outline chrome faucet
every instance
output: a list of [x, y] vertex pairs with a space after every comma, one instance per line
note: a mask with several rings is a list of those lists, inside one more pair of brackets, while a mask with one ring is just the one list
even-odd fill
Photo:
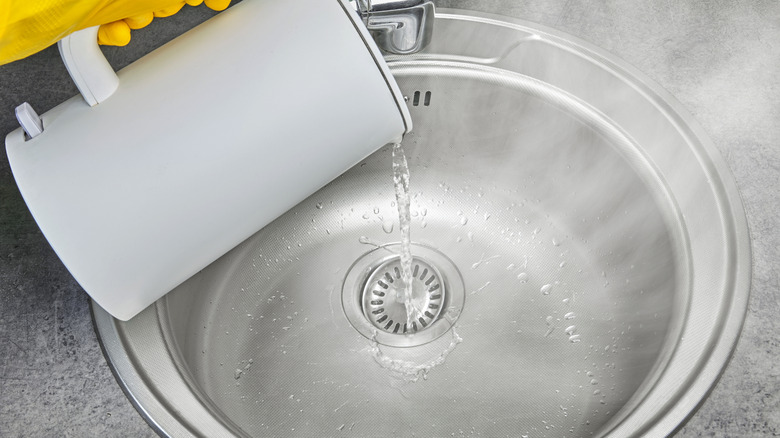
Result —
[[355, 0], [357, 10], [380, 49], [393, 54], [410, 54], [418, 52], [427, 46], [431, 39], [434, 16], [434, 6], [431, 1], [423, 0]]

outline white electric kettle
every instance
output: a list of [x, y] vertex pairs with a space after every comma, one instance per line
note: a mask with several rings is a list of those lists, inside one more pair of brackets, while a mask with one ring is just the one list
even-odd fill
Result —
[[[81, 93], [39, 117], [25, 105], [16, 111], [23, 126], [7, 136], [6, 143], [9, 160], [20, 191], [44, 235], [77, 281], [107, 312], [125, 321], [378, 148], [400, 139], [412, 126], [404, 99], [366, 25], [382, 27], [381, 37], [401, 46], [401, 53], [416, 49], [406, 36], [393, 35], [394, 26], [381, 11], [368, 20], [364, 0], [358, 1], [358, 13], [348, 0], [299, 0], [293, 1], [245, 0], [114, 74], [96, 44], [96, 28], [82, 31], [60, 42], [60, 52]], [[432, 15], [428, 4], [414, 12]]]

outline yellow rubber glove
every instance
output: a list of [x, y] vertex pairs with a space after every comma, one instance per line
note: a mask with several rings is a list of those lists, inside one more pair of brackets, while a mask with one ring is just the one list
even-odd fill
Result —
[[29, 56], [55, 43], [72, 32], [97, 25], [101, 25], [98, 35], [99, 44], [125, 46], [130, 40], [130, 31], [148, 25], [154, 17], [165, 17], [175, 14], [186, 4], [196, 6], [204, 2], [209, 8], [219, 11], [224, 10], [230, 4], [230, 0], [39, 0], [0, 0], [0, 65]]

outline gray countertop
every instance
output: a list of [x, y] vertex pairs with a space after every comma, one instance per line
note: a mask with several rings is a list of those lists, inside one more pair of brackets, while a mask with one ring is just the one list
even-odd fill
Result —
[[[726, 372], [700, 409], [678, 433], [680, 437], [727, 436], [751, 437], [780, 436], [780, 298], [780, 125], [780, 4], [777, 0], [733, 1], [675, 0], [441, 0], [436, 5], [501, 13], [535, 22], [572, 34], [611, 51], [648, 75], [680, 100], [709, 134], [731, 168], [743, 198], [751, 231], [753, 254], [753, 278], [750, 304], [742, 337]], [[0, 161], [0, 436], [156, 436], [123, 394], [107, 366], [93, 330], [87, 295], [67, 272], [38, 229], [16, 188], [6, 158]], [[0, 133], [15, 130], [14, 107], [27, 100], [42, 114], [76, 93], [54, 46], [38, 54], [0, 68]], [[120, 68], [213, 14], [204, 7], [188, 7], [174, 17], [158, 19], [148, 28], [135, 32], [129, 47], [104, 49], [114, 68]]]

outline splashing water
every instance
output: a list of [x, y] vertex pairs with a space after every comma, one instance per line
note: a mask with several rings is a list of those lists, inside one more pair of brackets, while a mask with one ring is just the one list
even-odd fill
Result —
[[404, 150], [399, 142], [393, 145], [392, 160], [393, 178], [399, 218], [399, 229], [401, 233], [402, 250], [400, 255], [401, 273], [401, 282], [404, 288], [403, 294], [397, 294], [396, 301], [404, 303], [407, 315], [407, 324], [410, 328], [417, 317], [418, 312], [413, 303], [412, 276], [412, 262], [410, 228], [411, 221], [409, 187], [409, 170]]
[[376, 339], [376, 333], [374, 334], [369, 351], [377, 363], [384, 368], [390, 371], [392, 376], [408, 383], [417, 382], [420, 378], [427, 380], [429, 372], [434, 368], [444, 363], [447, 357], [463, 340], [456, 332], [454, 326], [451, 332], [451, 337], [450, 344], [437, 356], [431, 359], [421, 363], [417, 363], [400, 359], [394, 359], [386, 355], [381, 349]]

